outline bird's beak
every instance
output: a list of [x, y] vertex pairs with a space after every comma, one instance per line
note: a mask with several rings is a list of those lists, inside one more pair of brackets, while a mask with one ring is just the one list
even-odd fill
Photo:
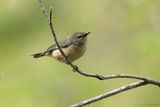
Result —
[[86, 36], [90, 34], [92, 32], [85, 32], [87, 33], [83, 36]]

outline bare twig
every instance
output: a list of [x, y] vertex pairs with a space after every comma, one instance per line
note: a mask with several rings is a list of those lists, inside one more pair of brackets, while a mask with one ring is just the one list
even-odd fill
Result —
[[50, 29], [55, 42], [57, 45], [57, 46], [61, 53], [64, 57], [68, 65], [69, 64], [73, 69], [73, 70], [84, 76], [89, 77], [96, 78], [100, 80], [103, 80], [115, 78], [129, 78], [141, 80], [147, 81], [151, 81], [154, 83], [152, 84], [160, 85], [159, 82], [158, 82], [155, 80], [151, 80], [151, 79], [139, 76], [132, 75], [122, 74], [108, 75], [104, 76], [106, 75], [91, 74], [85, 72], [79, 69], [77, 65], [75, 65], [70, 62], [65, 54], [59, 45], [56, 35], [53, 25], [52, 20], [52, 7], [50, 7], [49, 15], [48, 15], [43, 3], [43, 0], [39, 0], [40, 6], [43, 13], [46, 18], [47, 18]]
[[48, 14], [44, 6], [43, 0], [39, 0], [40, 7], [44, 15], [47, 19], [48, 20], [49, 16], [48, 18]]
[[135, 88], [149, 84], [148, 82], [142, 81], [140, 82], [138, 82], [127, 85], [113, 90], [111, 91], [97, 96], [86, 100], [80, 102], [70, 106], [71, 107], [82, 107], [86, 105], [88, 105], [95, 102], [103, 99], [109, 97], [120, 93], [125, 91], [130, 90], [134, 88]]
[[49, 16], [48, 15], [43, 3], [43, 0], [39, 0], [39, 3], [42, 11], [44, 15], [47, 19], [50, 27], [51, 32], [55, 42], [56, 43], [59, 50], [64, 57], [68, 65], [69, 64], [74, 70], [75, 71], [79, 70], [77, 69], [79, 68], [75, 65], [74, 65], [70, 62], [65, 54], [61, 48], [56, 37], [55, 31], [53, 26], [52, 19], [52, 7], [50, 7]]
[[81, 102], [71, 106], [72, 107], [81, 107], [88, 104], [92, 103], [105, 98], [108, 97], [112, 96], [121, 92], [132, 89], [138, 87], [149, 84], [151, 84], [155, 85], [160, 86], [160, 82], [159, 80], [155, 80], [148, 78], [140, 76], [132, 75], [123, 74], [107, 75], [91, 74], [85, 72], [80, 70], [77, 65], [75, 65], [70, 62], [65, 54], [61, 48], [58, 42], [55, 31], [53, 26], [52, 19], [52, 7], [50, 7], [49, 16], [44, 6], [43, 1], [44, 0], [39, 0], [40, 6], [43, 13], [46, 18], [47, 18], [50, 29], [55, 42], [59, 50], [64, 57], [68, 65], [69, 64], [73, 69], [73, 71], [75, 71], [84, 76], [89, 77], [95, 78], [100, 80], [104, 80], [116, 78], [130, 78], [134, 79], [143, 80], [142, 82], [133, 83], [129, 85], [124, 86], [118, 89], [116, 89], [110, 92], [98, 96]]

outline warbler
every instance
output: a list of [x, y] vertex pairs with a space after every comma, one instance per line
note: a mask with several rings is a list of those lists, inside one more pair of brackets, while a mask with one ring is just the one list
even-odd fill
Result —
[[[86, 51], [86, 47], [87, 37], [91, 32], [77, 32], [75, 33], [71, 36], [72, 37], [67, 38], [62, 41], [59, 42], [59, 44], [65, 55], [70, 62], [72, 62], [76, 60], [82, 56], [85, 52]], [[39, 58], [45, 56], [53, 57], [54, 58], [59, 61], [67, 64], [67, 61], [66, 61], [64, 56], [61, 53], [58, 48], [56, 44], [54, 44], [51, 46], [46, 50], [42, 52], [31, 55], [35, 58]]]

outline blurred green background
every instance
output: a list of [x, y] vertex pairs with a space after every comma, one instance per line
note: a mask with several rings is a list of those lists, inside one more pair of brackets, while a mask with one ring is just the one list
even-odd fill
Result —
[[[53, 59], [47, 57], [38, 59], [33, 59], [30, 55], [48, 48], [53, 42], [53, 40], [46, 20], [42, 14], [37, 0], [1, 0], [0, 3], [0, 107], [66, 107], [80, 101], [103, 93], [130, 83], [135, 82], [135, 80], [127, 79], [118, 79], [103, 81], [84, 77], [76, 73], [73, 73], [70, 67]], [[53, 0], [45, 0], [46, 7], [49, 9], [49, 5], [53, 5], [53, 20], [57, 35], [59, 40], [72, 34], [77, 31], [90, 31], [93, 33], [89, 36], [88, 45], [88, 49], [83, 57], [77, 61], [75, 63], [83, 70], [90, 73], [107, 74], [119, 74], [124, 73], [144, 76], [156, 79], [160, 79], [160, 4], [160, 0]], [[159, 107], [160, 105], [159, 98], [160, 100], [160, 88], [149, 85], [129, 91], [120, 94], [98, 102], [88, 106], [89, 107], [136, 107], [153, 106]]]

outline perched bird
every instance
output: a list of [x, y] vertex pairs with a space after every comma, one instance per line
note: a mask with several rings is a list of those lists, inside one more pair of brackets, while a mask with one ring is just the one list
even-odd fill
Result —
[[[87, 35], [91, 33], [92, 32], [77, 32], [75, 33], [71, 36], [72, 37], [67, 38], [60, 42], [59, 43], [60, 46], [66, 56], [70, 62], [72, 62], [76, 60], [82, 56], [86, 50], [86, 47]], [[67, 62], [64, 57], [59, 50], [56, 44], [53, 44], [53, 45], [49, 47], [46, 51], [38, 53], [31, 55], [35, 58], [39, 58], [45, 56], [47, 56], [52, 57], [61, 62], [66, 63], [67, 63]]]

